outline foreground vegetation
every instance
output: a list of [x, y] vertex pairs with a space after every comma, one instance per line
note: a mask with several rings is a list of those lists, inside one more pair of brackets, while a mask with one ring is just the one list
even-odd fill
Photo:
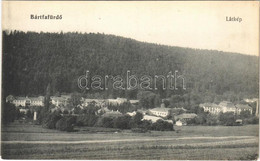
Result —
[[[219, 126], [184, 126], [179, 133], [172, 131], [152, 131], [149, 133], [134, 133], [130, 130], [116, 130], [107, 128], [77, 127], [77, 132], [68, 133], [55, 130], [45, 129], [38, 125], [26, 124], [15, 122], [2, 128], [2, 154], [3, 158], [16, 159], [99, 159], [192, 159], [253, 159], [257, 157], [258, 145], [258, 125], [252, 125], [231, 127]], [[16, 143], [12, 141], [22, 141], [26, 139], [26, 143]], [[34, 143], [34, 141], [44, 141], [41, 143]], [[58, 141], [63, 141], [60, 143], [54, 143]]]

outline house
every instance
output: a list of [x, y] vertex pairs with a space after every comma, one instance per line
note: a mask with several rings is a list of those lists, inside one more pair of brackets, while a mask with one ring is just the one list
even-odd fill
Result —
[[209, 113], [217, 115], [218, 114], [221, 112], [222, 112], [222, 107], [216, 104], [212, 103], [205, 103], [198, 105], [203, 108], [205, 112], [209, 112]]
[[124, 115], [120, 112], [118, 111], [117, 111], [110, 111], [105, 113], [101, 116], [106, 117], [119, 117]]
[[236, 107], [232, 102], [227, 101], [223, 101], [219, 103], [219, 105], [212, 103], [205, 103], [198, 105], [203, 108], [205, 112], [208, 112], [215, 115], [219, 114], [221, 112], [225, 113], [228, 112], [233, 112], [235, 114], [237, 112], [237, 108]]
[[156, 121], [162, 119], [160, 120], [166, 121], [170, 123], [174, 123], [173, 122], [172, 120], [165, 120], [160, 117], [152, 116], [148, 115], [144, 115], [142, 120], [149, 120], [153, 122], [151, 123], [155, 123]]
[[27, 114], [29, 110], [30, 109], [20, 108], [19, 111], [21, 113]]
[[[13, 104], [17, 107], [21, 106], [24, 107], [26, 106], [26, 97], [15, 97], [14, 101], [13, 99]], [[27, 100], [27, 102], [28, 102], [28, 101]]]
[[242, 119], [238, 119], [235, 121], [237, 125], [242, 125], [243, 124], [243, 120]]
[[6, 102], [13, 103], [13, 100], [16, 98], [12, 95], [8, 95], [6, 98]]
[[236, 113], [239, 114], [243, 111], [249, 111], [251, 115], [252, 113], [252, 107], [251, 107], [247, 105], [242, 104], [238, 104], [234, 106], [236, 106]]
[[127, 99], [125, 98], [119, 98], [115, 99], [107, 99], [107, 104], [110, 105], [120, 105], [124, 103], [125, 102], [127, 102]]
[[182, 121], [178, 120], [179, 121], [176, 121], [175, 125], [178, 126], [182, 126], [183, 125]]
[[106, 107], [106, 101], [103, 99], [83, 99], [83, 106], [85, 106], [85, 107], [92, 103], [93, 103], [97, 106], [102, 107]]
[[173, 118], [177, 121], [175, 122], [180, 121], [181, 121], [183, 125], [186, 125], [187, 124], [187, 120], [188, 121], [198, 116], [194, 113], [184, 113], [179, 115], [178, 115]]
[[110, 110], [106, 107], [102, 107], [96, 112], [100, 113], [104, 113], [111, 112], [111, 110]]
[[44, 106], [44, 97], [42, 96], [38, 96], [40, 97], [31, 97], [30, 100], [30, 106]]
[[153, 115], [157, 116], [164, 117], [168, 116], [170, 113], [169, 109], [170, 110], [172, 109], [168, 108], [165, 108], [165, 104], [163, 102], [160, 107], [154, 108], [149, 110], [149, 112]]
[[10, 95], [6, 98], [6, 102], [8, 102], [12, 103], [17, 107], [33, 106], [44, 106], [44, 98], [43, 96], [35, 97], [15, 97], [11, 95]]
[[49, 97], [51, 98], [51, 103], [57, 107], [64, 105], [68, 104], [67, 103], [65, 98], [54, 96]]
[[154, 108], [149, 110], [150, 113], [156, 116], [165, 117], [169, 114], [169, 112], [170, 108], [164, 108], [160, 107], [158, 108]]
[[67, 106], [68, 102], [69, 98], [70, 100], [70, 95], [61, 95], [60, 97], [58, 96], [52, 96], [50, 97], [51, 101], [51, 103], [57, 107], [66, 106]]
[[258, 100], [258, 98], [254, 98], [250, 99], [248, 98], [243, 99], [245, 102], [250, 103], [257, 102]]
[[134, 112], [129, 112], [125, 113], [128, 114], [130, 116], [135, 116], [136, 115], [136, 111], [132, 111]]
[[219, 103], [219, 105], [222, 109], [222, 111], [223, 113], [230, 112], [236, 113], [236, 109], [235, 105], [231, 102], [227, 101], [223, 101]]
[[244, 99], [245, 102], [250, 103], [256, 102], [256, 110], [255, 115], [258, 116], [259, 114], [259, 99], [257, 98], [253, 98], [251, 99]]
[[170, 111], [171, 115], [178, 115], [182, 113], [186, 113], [188, 111], [182, 107], [180, 108], [178, 108], [174, 107], [176, 108], [171, 108]]
[[128, 101], [132, 104], [136, 104], [139, 103], [139, 100], [130, 100]]

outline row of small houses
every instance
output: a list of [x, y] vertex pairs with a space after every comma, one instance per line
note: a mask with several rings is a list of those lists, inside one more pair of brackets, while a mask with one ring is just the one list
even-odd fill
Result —
[[[217, 115], [221, 112], [225, 113], [228, 112], [232, 112], [239, 115], [242, 111], [249, 111], [251, 115], [253, 111], [253, 108], [246, 104], [237, 104], [235, 105], [231, 102], [227, 101], [223, 101], [218, 104], [212, 103], [205, 103], [198, 105], [203, 108], [205, 112], [208, 112], [212, 114]], [[256, 102], [256, 115], [258, 115], [258, 99]]]
[[[44, 106], [44, 96], [32, 97], [15, 97], [11, 95], [10, 95], [6, 98], [6, 102], [8, 102], [13, 103], [16, 107], [35, 106]], [[109, 104], [110, 105], [117, 105], [124, 104], [122, 103], [129, 101], [125, 98], [109, 99], [86, 99], [82, 98], [82, 106], [86, 106], [90, 103], [95, 101], [96, 105], [102, 107]], [[68, 102], [71, 97], [70, 95], [62, 95], [60, 96], [52, 96], [50, 97], [51, 101], [51, 103], [57, 107], [60, 107], [67, 106]], [[130, 103], [135, 104], [139, 102], [138, 100], [129, 100]]]
[[[160, 107], [155, 108], [144, 111], [138, 110], [140, 112], [144, 114], [143, 120], [150, 120], [155, 123], [159, 119], [163, 119], [164, 121], [171, 122], [173, 121], [164, 119], [169, 115], [171, 110], [182, 110], [185, 112], [182, 114], [174, 116], [177, 125], [181, 125], [185, 124], [188, 120], [195, 118], [197, 115], [193, 113], [185, 113], [187, 109], [181, 108], [166, 108], [163, 102]], [[252, 115], [252, 107], [244, 104], [237, 104], [235, 105], [231, 102], [225, 101], [221, 101], [218, 105], [213, 103], [205, 103], [198, 105], [203, 108], [205, 112], [209, 112], [209, 113], [217, 115], [221, 112], [225, 113], [228, 112], [232, 112], [235, 114], [239, 114], [243, 111], [249, 111]], [[103, 115], [113, 115], [118, 116], [123, 114], [117, 111], [111, 111], [107, 109], [107, 104], [114, 105], [119, 105], [123, 103], [129, 101], [124, 98], [118, 98], [116, 99], [83, 99], [83, 106], [87, 106], [90, 103], [95, 102], [97, 106], [100, 106], [102, 111], [106, 113]], [[43, 106], [44, 102], [44, 96], [34, 97], [15, 97], [10, 95], [6, 99], [7, 102], [12, 102], [16, 107], [35, 106]], [[57, 109], [58, 107], [67, 106], [70, 95], [62, 95], [58, 97], [56, 96], [51, 96], [51, 103], [55, 105]], [[250, 103], [257, 102], [256, 114], [258, 115], [258, 99], [252, 100], [247, 98], [246, 102]], [[129, 100], [130, 103], [134, 104], [138, 103], [138, 100]], [[127, 113], [131, 116], [135, 115], [136, 111]]]

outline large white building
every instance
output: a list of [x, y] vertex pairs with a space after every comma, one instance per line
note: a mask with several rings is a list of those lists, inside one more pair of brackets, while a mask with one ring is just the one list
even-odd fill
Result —
[[12, 103], [17, 107], [22, 106], [20, 107], [31, 106], [44, 106], [44, 98], [43, 96], [35, 97], [15, 97], [11, 95], [10, 95], [6, 98], [6, 102], [8, 102]]
[[91, 103], [93, 103], [97, 106], [102, 107], [106, 107], [106, 103], [105, 99], [83, 99], [83, 106], [85, 106], [85, 107], [89, 105]]
[[170, 114], [169, 113], [170, 108], [164, 108], [160, 107], [158, 108], [154, 108], [149, 110], [153, 115], [163, 117], [165, 117]]
[[208, 103], [200, 104], [200, 108], [201, 107], [203, 108], [205, 112], [209, 112], [209, 113], [217, 115], [218, 114], [221, 112], [225, 113], [228, 112], [233, 112], [235, 114], [239, 114], [243, 111], [249, 111], [252, 115], [252, 108], [250, 106], [241, 104], [234, 105], [234, 104], [228, 101], [223, 101], [219, 103], [219, 105], [212, 103]]
[[124, 103], [125, 102], [127, 102], [127, 99], [125, 98], [118, 98], [114, 99], [107, 99], [108, 106], [109, 105], [120, 105]]

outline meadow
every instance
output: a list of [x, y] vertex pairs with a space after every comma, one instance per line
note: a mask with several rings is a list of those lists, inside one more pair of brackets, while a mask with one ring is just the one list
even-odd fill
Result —
[[38, 125], [17, 123], [13, 123], [2, 128], [2, 158], [7, 159], [226, 159], [253, 159], [257, 157], [258, 151], [258, 135], [259, 137], [258, 125], [234, 126], [183, 126], [179, 132], [171, 131], [152, 131], [145, 133], [134, 133], [129, 130], [110, 129], [106, 128], [84, 127], [77, 127], [75, 132], [62, 132], [55, 130], [45, 129]]

